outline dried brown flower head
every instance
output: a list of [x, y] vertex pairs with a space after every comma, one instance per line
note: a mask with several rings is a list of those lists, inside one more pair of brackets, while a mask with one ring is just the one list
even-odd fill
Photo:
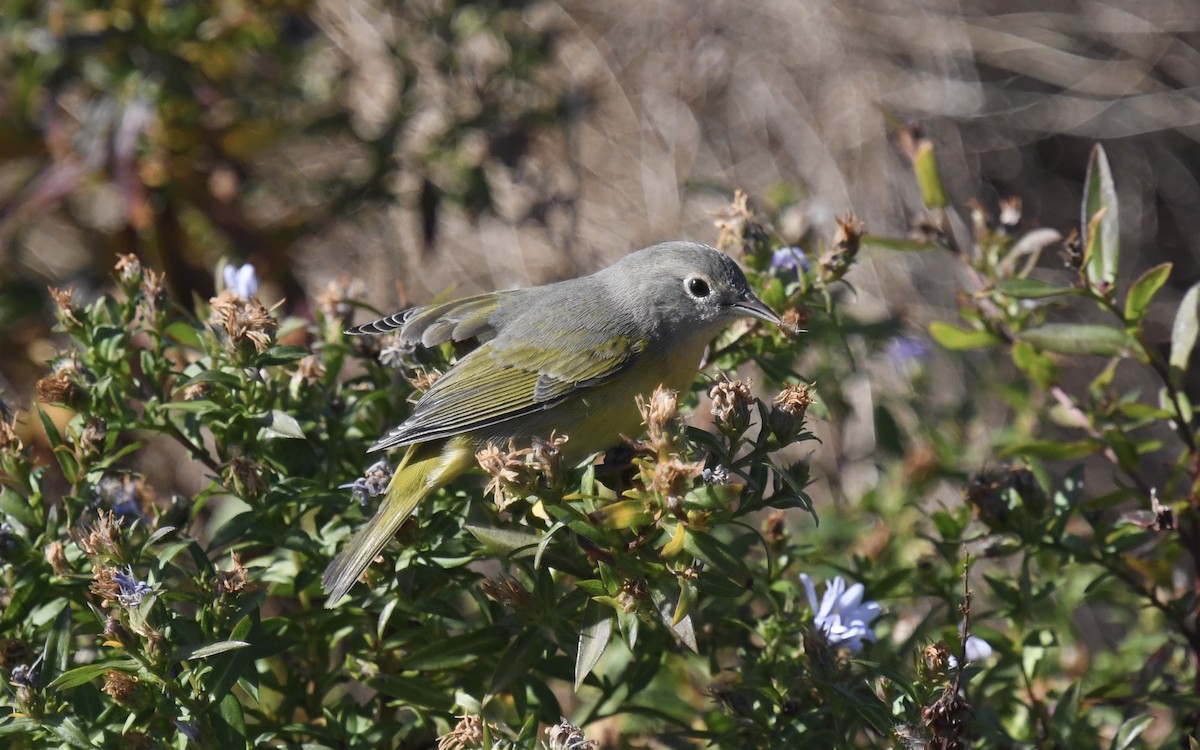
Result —
[[82, 308], [75, 302], [73, 290], [69, 288], [62, 289], [51, 286], [48, 290], [56, 305], [56, 316], [62, 325], [68, 330], [76, 329], [82, 326]]
[[83, 456], [93, 456], [98, 454], [104, 446], [108, 433], [107, 425], [99, 419], [90, 419], [85, 425], [76, 442], [78, 448]]
[[11, 419], [6, 419], [0, 416], [0, 451], [19, 453], [23, 448], [23, 444], [19, 436], [16, 431], [16, 415], [14, 414]]
[[709, 395], [712, 400], [711, 412], [721, 425], [736, 433], [742, 433], [750, 424], [750, 409], [753, 399], [751, 392], [752, 380], [748, 378], [744, 380], [733, 380], [723, 379], [717, 382], [709, 391]]
[[236, 348], [248, 343], [257, 351], [262, 352], [271, 345], [278, 323], [263, 304], [256, 298], [246, 298], [238, 296], [234, 291], [227, 289], [210, 301], [211, 305], [210, 324], [225, 336], [227, 341]]
[[122, 283], [129, 282], [133, 285], [140, 283], [143, 271], [143, 267], [138, 257], [133, 254], [120, 254], [115, 265], [115, 270], [119, 279]]
[[318, 384], [324, 377], [326, 373], [325, 365], [321, 361], [316, 355], [307, 355], [298, 362], [296, 370], [292, 378], [293, 385], [297, 386], [301, 384], [310, 385]]
[[837, 218], [838, 229], [834, 237], [832, 245], [829, 251], [821, 260], [821, 264], [828, 274], [835, 278], [839, 278], [848, 268], [850, 263], [858, 253], [865, 226], [851, 212], [843, 217]]
[[217, 580], [215, 590], [218, 598], [223, 598], [236, 596], [249, 588], [249, 578], [248, 571], [242, 563], [236, 552], [231, 552], [231, 565], [229, 570], [219, 570], [216, 574]]
[[802, 428], [807, 409], [814, 402], [813, 385], [801, 383], [788, 386], [776, 396], [769, 420], [772, 432], [780, 442], [786, 444], [794, 440]]
[[582, 729], [562, 718], [559, 724], [547, 729], [548, 741], [548, 750], [596, 750], [599, 746], [598, 742], [587, 739]]
[[94, 561], [119, 561], [122, 557], [123, 543], [121, 521], [112, 510], [103, 509], [98, 512], [96, 523], [89, 527], [78, 529], [72, 533], [72, 537], [81, 550]]
[[655, 464], [653, 478], [649, 489], [666, 498], [676, 498], [683, 497], [691, 488], [694, 483], [695, 478], [701, 474], [704, 466], [700, 463], [685, 462], [675, 455], [664, 460], [660, 460]]
[[948, 647], [944, 641], [939, 641], [928, 645], [922, 650], [922, 659], [923, 667], [930, 676], [943, 676], [947, 674], [951, 667], [952, 656]]
[[674, 391], [659, 386], [648, 399], [638, 395], [636, 402], [646, 428], [651, 446], [662, 456], [673, 452], [678, 441], [683, 422], [678, 409], [678, 397]]
[[56, 576], [64, 576], [70, 573], [71, 569], [67, 561], [66, 557], [64, 544], [60, 540], [55, 540], [46, 545], [44, 549], [45, 558]]
[[[437, 750], [477, 750], [483, 747], [485, 723], [481, 717], [473, 715], [464, 715], [451, 732], [438, 738]], [[492, 724], [486, 724], [489, 733], [499, 733], [499, 728]]]
[[435, 368], [431, 368], [427, 370], [422, 369], [408, 380], [418, 393], [424, 393], [444, 374], [439, 370]]
[[186, 386], [179, 391], [179, 397], [184, 401], [203, 400], [210, 390], [210, 384], [207, 382], [197, 382]]
[[746, 253], [748, 243], [752, 246], [748, 249], [755, 250], [767, 237], [767, 232], [763, 225], [756, 220], [753, 210], [749, 207], [747, 194], [742, 189], [736, 189], [731, 205], [724, 211], [717, 214], [717, 219], [714, 223], [718, 231], [717, 248], [723, 251], [734, 255]]
[[511, 576], [503, 574], [499, 576], [485, 579], [480, 585], [484, 594], [505, 607], [518, 613], [530, 613], [536, 605], [534, 597], [518, 580]]
[[61, 358], [56, 362], [52, 374], [37, 381], [35, 388], [40, 402], [47, 403], [72, 404], [79, 392], [79, 386], [77, 380], [80, 370], [77, 362], [73, 357]]
[[789, 308], [782, 314], [781, 319], [785, 333], [792, 335], [797, 335], [804, 332], [804, 326], [807, 324], [809, 316], [807, 310], [802, 308]]
[[265, 490], [267, 485], [263, 477], [263, 467], [257, 462], [244, 456], [237, 455], [228, 463], [230, 476], [235, 490], [239, 492], [243, 499], [251, 499], [256, 498]]
[[152, 314], [166, 298], [165, 278], [163, 274], [147, 268], [141, 284], [141, 290], [143, 295], [147, 313]]
[[491, 443], [475, 455], [482, 469], [492, 476], [485, 491], [491, 492], [498, 510], [503, 511], [515, 502], [537, 492], [543, 477], [552, 483], [560, 458], [561, 446], [567, 442], [569, 436], [552, 434], [549, 440], [534, 438], [530, 447], [517, 449], [515, 441], [510, 440], [507, 451]]
[[110, 669], [105, 672], [105, 679], [102, 691], [110, 695], [119, 703], [126, 705], [134, 705], [138, 703], [140, 683], [137, 677], [115, 669]]
[[337, 280], [329, 282], [323, 291], [316, 296], [315, 300], [319, 309], [326, 319], [343, 321], [348, 319], [353, 312], [352, 302], [365, 296], [366, 286], [364, 282], [356, 278], [343, 277]]
[[1014, 232], [1020, 222], [1022, 215], [1022, 199], [1019, 197], [1002, 198], [999, 202], [999, 215], [998, 219], [1000, 228], [1009, 233]]

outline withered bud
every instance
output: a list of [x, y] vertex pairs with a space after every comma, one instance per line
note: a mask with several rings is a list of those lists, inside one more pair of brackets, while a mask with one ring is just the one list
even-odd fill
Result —
[[120, 572], [112, 567], [96, 564], [93, 568], [93, 581], [90, 585], [89, 590], [100, 599], [102, 608], [110, 608], [116, 604], [121, 593], [121, 588], [115, 577]]
[[23, 444], [19, 436], [16, 431], [16, 415], [13, 415], [11, 420], [0, 416], [0, 451], [4, 452], [19, 453], [23, 448]]
[[135, 637], [116, 616], [111, 615], [106, 619], [103, 630], [106, 641], [114, 642], [127, 649], [135, 645], [136, 641]]
[[572, 724], [567, 719], [562, 718], [559, 724], [547, 729], [548, 743], [548, 750], [595, 750], [600, 747], [598, 742], [587, 739], [582, 729]]
[[74, 301], [74, 291], [69, 288], [63, 289], [51, 287], [48, 290], [56, 305], [56, 316], [65, 329], [69, 331], [79, 329], [82, 325], [82, 308]]
[[662, 455], [669, 453], [676, 443], [682, 427], [682, 418], [678, 410], [678, 398], [675, 391], [658, 386], [648, 399], [639, 395], [636, 399], [636, 403], [647, 431], [651, 445]]
[[1010, 234], [1014, 232], [1020, 222], [1022, 214], [1022, 199], [1019, 197], [1008, 197], [1000, 200], [999, 205], [999, 216], [998, 218], [1000, 227], [1006, 234]]
[[298, 362], [296, 370], [292, 378], [293, 383], [298, 385], [300, 384], [313, 385], [319, 383], [324, 377], [326, 373], [326, 369], [324, 365], [316, 355], [307, 355]]
[[1082, 268], [1084, 255], [1081, 236], [1078, 228], [1072, 228], [1066, 238], [1062, 242], [1062, 255], [1064, 266], [1074, 270], [1078, 270]]
[[769, 420], [772, 432], [782, 444], [790, 444], [801, 431], [807, 408], [814, 402], [813, 385], [801, 383], [788, 386], [776, 396]]
[[784, 511], [776, 509], [770, 512], [764, 522], [764, 528], [763, 533], [764, 537], [772, 549], [779, 549], [787, 539], [786, 516]]
[[74, 357], [67, 357], [59, 360], [55, 364], [52, 374], [37, 381], [35, 386], [39, 401], [46, 403], [72, 404], [79, 393], [79, 387], [77, 380], [80, 370]]
[[922, 650], [922, 666], [929, 677], [943, 676], [951, 670], [952, 656], [948, 647], [944, 641], [939, 641], [928, 645]]
[[210, 390], [210, 384], [207, 382], [197, 382], [186, 386], [178, 392], [180, 398], [184, 401], [193, 401], [205, 399]]
[[141, 285], [141, 289], [148, 314], [152, 315], [167, 298], [164, 274], [157, 272], [152, 269], [147, 268]]
[[847, 213], [844, 217], [837, 218], [838, 229], [834, 237], [833, 243], [834, 253], [843, 256], [848, 259], [852, 259], [860, 249], [861, 240], [866, 226], [851, 213]]
[[62, 577], [70, 573], [71, 570], [66, 558], [64, 545], [61, 541], [55, 540], [46, 545], [44, 551], [45, 559], [51, 567], [55, 575]]
[[99, 419], [90, 419], [78, 437], [77, 444], [80, 453], [84, 456], [93, 456], [99, 453], [104, 446], [108, 433], [107, 425]]
[[498, 510], [503, 511], [518, 499], [514, 490], [526, 467], [524, 457], [527, 451], [517, 449], [511, 440], [507, 452], [490, 442], [476, 454], [476, 459], [483, 470], [492, 476], [485, 490], [491, 492]]
[[791, 336], [794, 336], [804, 332], [809, 318], [808, 311], [802, 308], [790, 308], [785, 310], [781, 318], [784, 332]]
[[229, 471], [234, 487], [244, 499], [251, 499], [256, 498], [265, 490], [267, 485], [263, 478], [263, 467], [254, 460], [239, 455], [234, 457], [229, 463]]
[[315, 299], [319, 310], [326, 319], [332, 321], [338, 321], [338, 325], [344, 325], [344, 321], [348, 320], [353, 312], [352, 302], [365, 296], [366, 286], [364, 282], [356, 278], [343, 277], [328, 283], [323, 291], [318, 294]]
[[79, 529], [72, 532], [72, 537], [81, 550], [94, 561], [119, 561], [122, 557], [122, 538], [121, 521], [112, 510], [102, 509], [98, 512], [96, 523], [92, 526]]
[[482, 592], [489, 598], [505, 607], [518, 613], [529, 613], [535, 606], [535, 600], [531, 593], [516, 579], [508, 575], [501, 575], [496, 577], [486, 579], [480, 584]]
[[534, 437], [532, 441], [530, 460], [531, 465], [551, 482], [559, 474], [562, 457], [562, 447], [570, 438], [566, 435], [558, 435], [552, 432], [549, 439]]
[[0, 669], [11, 670], [18, 665], [28, 663], [32, 655], [32, 647], [26, 641], [16, 638], [2, 638], [0, 642]]
[[236, 596], [250, 587], [248, 572], [236, 552], [231, 552], [231, 564], [229, 570], [218, 570], [216, 574], [216, 582], [215, 591], [218, 598], [224, 598]]
[[115, 669], [110, 669], [105, 672], [105, 680], [101, 690], [108, 694], [119, 703], [128, 706], [136, 706], [140, 701], [140, 684], [137, 677]]
[[[438, 738], [437, 750], [473, 750], [483, 746], [485, 722], [481, 717], [473, 715], [464, 715], [451, 732]], [[499, 731], [495, 725], [487, 724], [487, 728], [494, 733]]]
[[119, 254], [115, 269], [119, 281], [123, 287], [130, 288], [134, 288], [140, 284], [143, 272], [143, 266], [135, 254]]
[[425, 393], [444, 374], [439, 370], [434, 368], [419, 370], [416, 374], [409, 378], [410, 383], [418, 393]]
[[684, 496], [691, 488], [696, 477], [700, 476], [703, 469], [702, 464], [685, 462], [676, 456], [672, 456], [664, 460], [660, 460], [655, 464], [654, 473], [650, 489], [665, 498], [678, 498]]
[[750, 425], [750, 409], [753, 399], [751, 392], [752, 380], [748, 378], [744, 380], [720, 380], [709, 390], [709, 395], [712, 400], [711, 412], [721, 427], [739, 435]]
[[236, 349], [248, 343], [258, 352], [266, 350], [272, 343], [278, 323], [263, 304], [255, 297], [247, 298], [238, 296], [234, 291], [227, 289], [211, 300], [211, 311], [209, 322], [218, 332], [223, 333], [228, 343]]
[[637, 612], [643, 602], [649, 600], [650, 596], [645, 580], [640, 579], [628, 579], [624, 581], [616, 598], [618, 604], [624, 613], [629, 614]]

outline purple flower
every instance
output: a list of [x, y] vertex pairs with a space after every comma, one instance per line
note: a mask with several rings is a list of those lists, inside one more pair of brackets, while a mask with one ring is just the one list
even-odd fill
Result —
[[894, 366], [898, 368], [913, 362], [920, 362], [926, 359], [930, 353], [930, 348], [927, 342], [920, 338], [904, 335], [900, 335], [891, 339], [886, 346], [886, 354]]
[[881, 605], [872, 601], [863, 602], [864, 586], [859, 582], [848, 587], [844, 579], [839, 575], [828, 582], [819, 604], [812, 579], [806, 574], [801, 574], [801, 579], [805, 587], [810, 606], [814, 612], [814, 624], [818, 630], [822, 631], [831, 645], [844, 645], [855, 653], [861, 651], [863, 641], [875, 641], [876, 637], [870, 623], [882, 613]]
[[236, 267], [231, 264], [225, 264], [223, 272], [226, 289], [232, 292], [237, 296], [244, 299], [249, 299], [257, 293], [259, 286], [259, 282], [254, 267], [250, 264], [246, 264]]
[[385, 459], [381, 459], [368, 468], [364, 476], [357, 478], [354, 482], [342, 485], [338, 488], [348, 488], [352, 490], [352, 497], [365, 507], [369, 499], [379, 496], [385, 492], [392, 478], [393, 470], [389, 462]]
[[777, 276], [782, 276], [786, 272], [798, 273], [798, 271], [807, 272], [811, 266], [802, 248], [795, 246], [787, 246], [774, 251], [770, 263], [770, 271]]
[[132, 570], [132, 566], [127, 566], [126, 571], [114, 573], [112, 581], [118, 584], [119, 590], [117, 598], [119, 603], [128, 608], [140, 605], [145, 596], [153, 592], [152, 587], [145, 581], [137, 579]]

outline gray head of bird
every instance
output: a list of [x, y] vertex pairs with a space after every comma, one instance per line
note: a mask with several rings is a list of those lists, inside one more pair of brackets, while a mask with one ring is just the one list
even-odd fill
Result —
[[635, 302], [638, 310], [652, 318], [657, 325], [676, 332], [719, 329], [740, 317], [751, 317], [782, 326], [781, 319], [754, 295], [743, 272], [732, 258], [709, 246], [690, 242], [669, 242], [650, 247], [628, 255], [604, 271], [617, 292]]

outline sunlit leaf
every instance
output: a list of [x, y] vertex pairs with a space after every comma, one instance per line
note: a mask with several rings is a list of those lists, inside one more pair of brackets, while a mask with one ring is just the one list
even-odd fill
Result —
[[583, 620], [579, 635], [575, 666], [574, 689], [578, 690], [599, 661], [611, 640], [616, 613], [610, 608], [591, 601], [584, 606]]
[[1116, 282], [1119, 258], [1119, 227], [1117, 194], [1106, 153], [1101, 145], [1097, 144], [1092, 150], [1085, 179], [1085, 190], [1080, 223], [1086, 232], [1084, 244], [1085, 252], [1085, 272], [1089, 281], [1094, 285], [1111, 287]]
[[1154, 296], [1166, 282], [1172, 269], [1172, 264], [1168, 262], [1159, 265], [1147, 270], [1131, 286], [1126, 298], [1124, 312], [1127, 325], [1136, 326], [1141, 320]]
[[1125, 330], [1102, 325], [1086, 324], [1053, 323], [1020, 332], [1019, 340], [1029, 343], [1041, 350], [1070, 355], [1085, 355], [1118, 356], [1128, 354], [1136, 349], [1136, 343]]
[[947, 349], [954, 350], [965, 350], [982, 349], [998, 345], [1003, 342], [998, 336], [986, 330], [964, 329], [942, 321], [935, 321], [930, 323], [928, 329], [931, 336], [938, 344]]
[[1173, 384], [1178, 387], [1182, 384], [1200, 329], [1200, 282], [1196, 282], [1185, 294], [1181, 302], [1172, 326], [1171, 347], [1169, 362]]

